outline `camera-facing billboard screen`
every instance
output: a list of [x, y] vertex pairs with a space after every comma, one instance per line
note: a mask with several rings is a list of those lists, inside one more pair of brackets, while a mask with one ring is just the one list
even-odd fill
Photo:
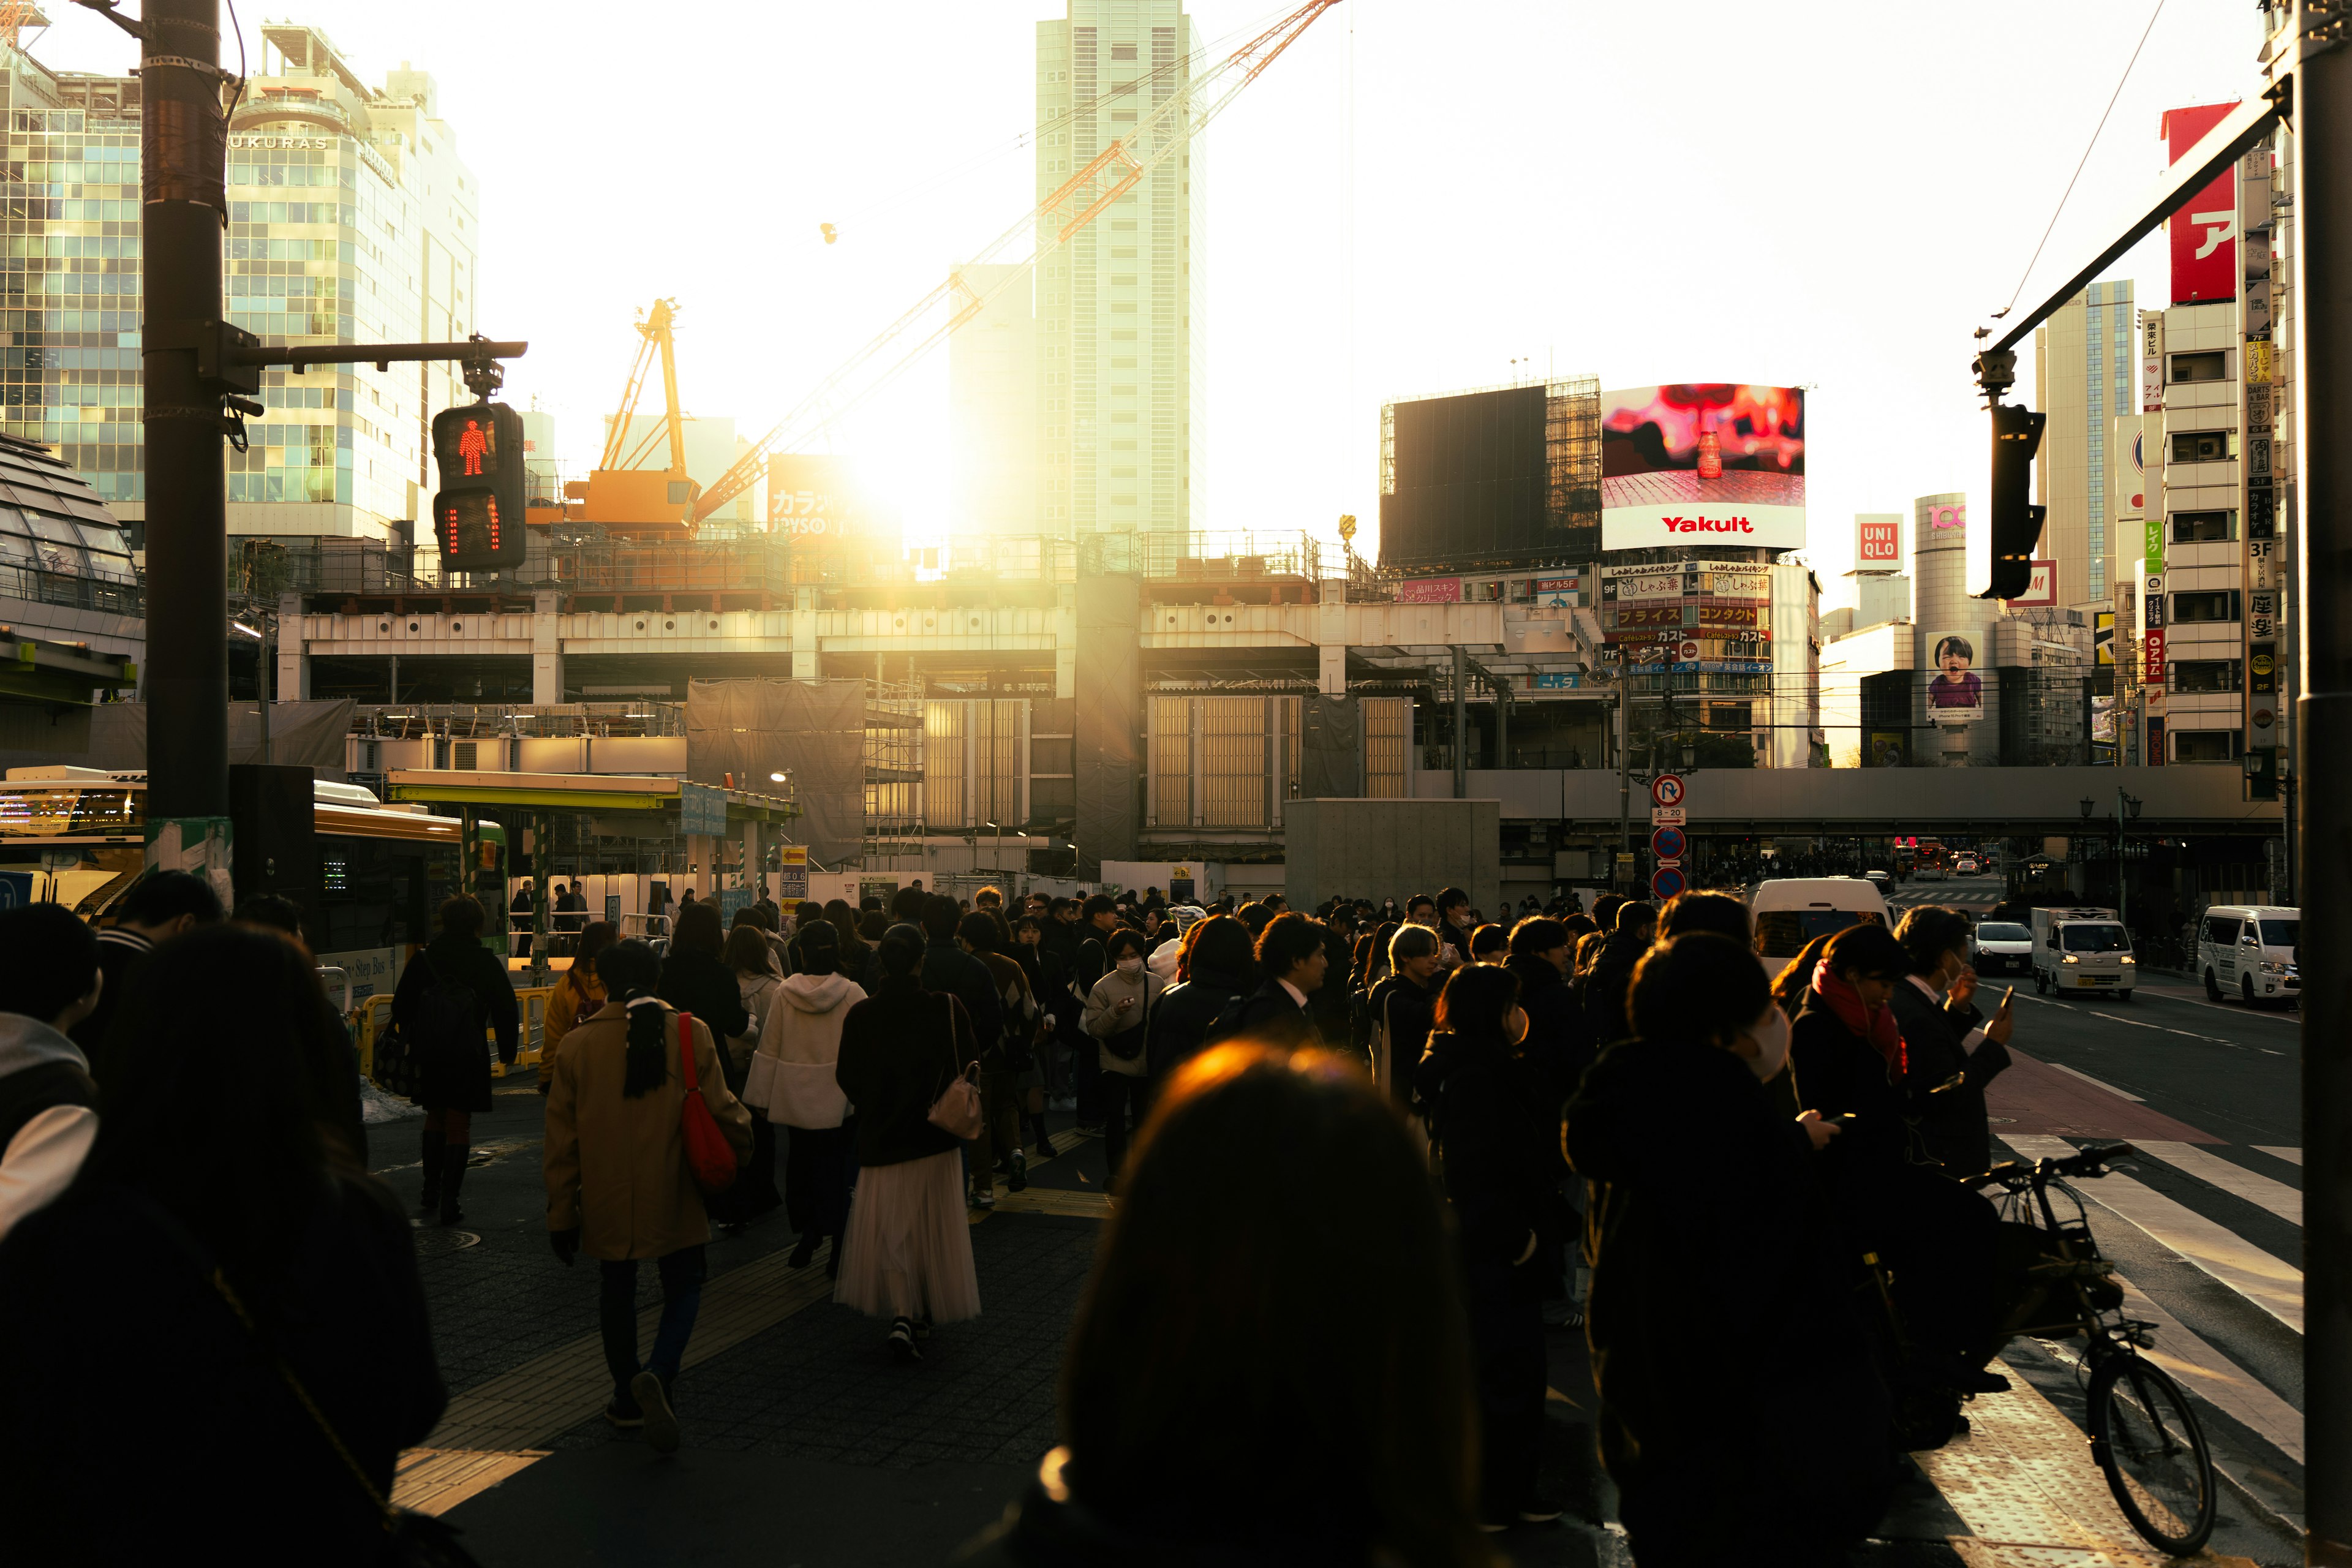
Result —
[[1717, 545], [1780, 550], [1801, 548], [1806, 542], [1803, 392], [1798, 388], [1739, 384], [1676, 384], [1601, 393], [1602, 549], [1606, 550]]

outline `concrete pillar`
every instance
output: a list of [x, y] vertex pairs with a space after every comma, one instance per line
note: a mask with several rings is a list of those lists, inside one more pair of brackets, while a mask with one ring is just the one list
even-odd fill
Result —
[[311, 696], [311, 673], [302, 626], [303, 606], [300, 594], [280, 595], [277, 610], [276, 667], [272, 678], [272, 700], [281, 702], [307, 700]]
[[542, 590], [533, 595], [532, 645], [533, 651], [532, 703], [541, 706], [561, 705], [564, 700], [564, 664], [560, 630], [561, 593]]
[[1323, 696], [1342, 697], [1346, 696], [1347, 613], [1346, 579], [1328, 579], [1319, 584], [1320, 598], [1315, 619], [1315, 637], [1318, 656], [1318, 692]]
[[1055, 698], [1066, 700], [1075, 698], [1077, 663], [1076, 637], [1076, 588], [1073, 584], [1057, 586], [1054, 626], [1055, 630]]
[[815, 589], [804, 586], [794, 589], [795, 602], [790, 619], [790, 640], [792, 654], [792, 675], [794, 679], [814, 680], [822, 677], [816, 630]]

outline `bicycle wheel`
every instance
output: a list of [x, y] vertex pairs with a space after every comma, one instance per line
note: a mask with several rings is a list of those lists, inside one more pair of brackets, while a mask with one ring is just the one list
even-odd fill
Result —
[[2183, 1392], [2169, 1375], [2136, 1353], [2109, 1354], [2094, 1372], [2086, 1394], [2094, 1454], [2122, 1511], [2147, 1542], [2175, 1556], [2198, 1552], [2213, 1530], [2217, 1509], [2217, 1481], [2205, 1436]]

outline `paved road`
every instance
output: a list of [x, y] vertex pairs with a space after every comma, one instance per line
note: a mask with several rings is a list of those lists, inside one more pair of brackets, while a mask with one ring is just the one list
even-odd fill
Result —
[[[781, 1215], [714, 1245], [701, 1326], [679, 1392], [687, 1449], [667, 1460], [604, 1426], [593, 1269], [560, 1268], [545, 1249], [538, 1166], [541, 1100], [520, 1087], [478, 1121], [464, 1234], [420, 1230], [437, 1341], [456, 1402], [443, 1428], [403, 1468], [404, 1499], [449, 1514], [485, 1563], [938, 1564], [1001, 1511], [1055, 1436], [1054, 1391], [1062, 1347], [1107, 1211], [1100, 1143], [1062, 1136], [1067, 1151], [971, 1230], [986, 1310], [980, 1321], [941, 1329], [919, 1368], [891, 1363], [874, 1323], [829, 1303], [820, 1271], [783, 1268], [791, 1236]], [[2158, 1323], [2157, 1347], [2192, 1392], [2231, 1484], [2214, 1550], [2280, 1568], [2298, 1559], [2282, 1526], [2301, 1515], [2301, 1229], [2294, 1018], [2207, 1004], [2186, 982], [2150, 975], [2137, 1001], [2018, 998], [2018, 1066], [1990, 1088], [1996, 1131], [2024, 1157], [2121, 1137], [2147, 1152], [2127, 1174], [2083, 1184], [2095, 1235], [2136, 1292], [2133, 1311]], [[2041, 1497], [2046, 1546], [2108, 1541], [2111, 1563], [2149, 1563], [2113, 1521], [2076, 1517], [2102, 1496], [2079, 1435], [2080, 1396], [2066, 1347], [2021, 1342], [2004, 1354], [2019, 1389], [1973, 1405], [1974, 1436], [1920, 1460], [1921, 1473], [1857, 1563], [1881, 1568], [2011, 1562], [2023, 1478], [2055, 1461], [2090, 1477], [2087, 1486]], [[1548, 1464], [1575, 1508], [1559, 1529], [1513, 1531], [1502, 1543], [1519, 1564], [1622, 1564], [1611, 1489], [1593, 1460], [1591, 1382], [1580, 1334], [1550, 1335]], [[375, 1164], [404, 1191], [416, 1181], [413, 1121], [374, 1129]], [[1973, 888], [1927, 885], [1934, 902]]]

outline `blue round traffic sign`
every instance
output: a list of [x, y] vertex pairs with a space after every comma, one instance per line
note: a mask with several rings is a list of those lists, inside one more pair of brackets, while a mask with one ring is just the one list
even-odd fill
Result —
[[1687, 848], [1686, 834], [1683, 828], [1670, 825], [1654, 827], [1651, 842], [1654, 854], [1659, 860], [1680, 860]]
[[1658, 869], [1654, 873], [1651, 883], [1653, 896], [1661, 900], [1671, 899], [1685, 890], [1686, 884], [1685, 874], [1679, 868], [1666, 867]]

